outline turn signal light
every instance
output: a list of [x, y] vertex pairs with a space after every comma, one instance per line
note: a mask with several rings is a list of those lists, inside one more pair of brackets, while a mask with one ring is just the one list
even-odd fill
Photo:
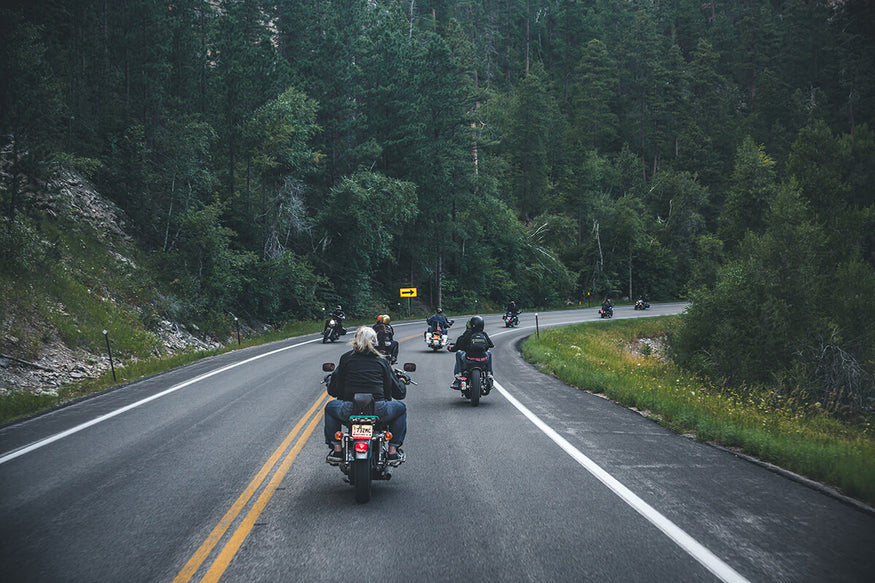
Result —
[[369, 443], [366, 441], [357, 441], [355, 444], [355, 449], [357, 453], [365, 453], [367, 452]]
[[343, 434], [341, 431], [337, 431], [335, 434], [335, 439], [339, 441], [342, 440]]
[[391, 441], [391, 440], [393, 436], [391, 432], [387, 431], [386, 431], [384, 435], [386, 441]]

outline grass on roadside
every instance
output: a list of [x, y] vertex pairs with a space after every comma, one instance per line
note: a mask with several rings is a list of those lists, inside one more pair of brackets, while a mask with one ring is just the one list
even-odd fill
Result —
[[0, 397], [0, 424], [42, 412], [74, 399], [101, 391], [117, 385], [133, 381], [192, 363], [198, 360], [246, 347], [255, 346], [321, 331], [321, 323], [312, 321], [290, 323], [280, 329], [247, 338], [242, 338], [239, 347], [236, 342], [215, 350], [182, 352], [174, 355], [156, 358], [123, 359], [124, 365], [116, 364], [115, 379], [110, 369], [97, 377], [60, 386], [56, 395], [46, 394], [35, 394], [30, 391], [15, 391]]
[[627, 348], [639, 339], [664, 339], [675, 321], [674, 316], [602, 323], [591, 323], [547, 330], [526, 340], [522, 347], [526, 359], [571, 385], [601, 394], [622, 405], [633, 408], [678, 433], [695, 435], [696, 439], [735, 448], [762, 460], [837, 488], [848, 495], [875, 506], [875, 431], [870, 417], [854, 424], [839, 421], [817, 407], [782, 396], [763, 388], [714, 386], [681, 369], [659, 354], [646, 348], [636, 353]]
[[[279, 329], [241, 339], [240, 346], [235, 342], [214, 350], [200, 351], [193, 350], [169, 356], [123, 359], [123, 366], [116, 360], [115, 380], [110, 369], [95, 378], [86, 379], [59, 387], [56, 394], [35, 394], [30, 391], [16, 391], [0, 396], [0, 425], [25, 417], [43, 412], [75, 399], [192, 363], [205, 358], [248, 347], [266, 344], [295, 337], [321, 332], [324, 323], [320, 321], [301, 321], [289, 323]], [[360, 320], [345, 323], [349, 329], [370, 323], [370, 321]], [[346, 342], [347, 336], [341, 342]]]

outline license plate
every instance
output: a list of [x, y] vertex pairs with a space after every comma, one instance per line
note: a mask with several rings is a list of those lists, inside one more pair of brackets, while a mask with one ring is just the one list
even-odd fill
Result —
[[370, 439], [373, 434], [373, 425], [369, 424], [353, 424], [351, 427], [351, 437], [354, 439], [359, 439], [363, 438]]

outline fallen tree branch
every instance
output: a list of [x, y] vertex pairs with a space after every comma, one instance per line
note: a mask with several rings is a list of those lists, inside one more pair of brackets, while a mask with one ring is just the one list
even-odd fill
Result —
[[41, 370], [49, 372], [53, 372], [53, 370], [42, 366], [35, 363], [31, 362], [8, 355], [0, 353], [0, 358], [2, 358], [10, 360], [30, 366]]

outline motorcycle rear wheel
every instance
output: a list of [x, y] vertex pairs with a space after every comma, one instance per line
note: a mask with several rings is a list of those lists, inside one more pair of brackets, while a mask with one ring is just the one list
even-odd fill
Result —
[[355, 498], [358, 503], [365, 503], [369, 501], [371, 496], [371, 482], [370, 459], [360, 459], [353, 462], [353, 481], [355, 489]]
[[469, 370], [469, 392], [471, 404], [475, 407], [479, 405], [481, 390], [482, 377], [481, 376], [481, 371], [477, 369]]

